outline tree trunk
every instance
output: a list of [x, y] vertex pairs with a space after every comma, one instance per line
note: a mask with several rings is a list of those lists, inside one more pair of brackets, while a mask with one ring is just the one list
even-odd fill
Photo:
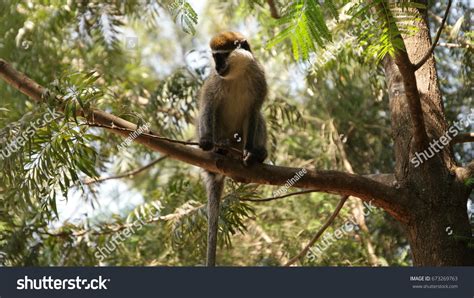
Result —
[[[456, 166], [450, 146], [445, 147], [432, 157], [417, 167], [410, 161], [416, 154], [414, 143], [412, 117], [407, 103], [409, 94], [405, 93], [406, 79], [392, 57], [385, 57], [384, 66], [389, 93], [396, 166], [395, 174], [402, 199], [409, 204], [409, 212], [407, 221], [402, 223], [406, 229], [415, 265], [424, 266], [443, 266], [474, 265], [474, 250], [468, 247], [468, 242], [471, 237], [471, 230], [468, 218], [467, 203], [471, 190], [460, 177], [456, 176]], [[425, 126], [429, 141], [437, 140], [448, 131], [436, 70], [435, 60], [432, 56], [415, 74], [422, 107]], [[405, 45], [411, 62], [416, 64], [429, 50], [431, 43], [426, 15], [416, 23], [419, 30], [414, 36], [404, 38]]]

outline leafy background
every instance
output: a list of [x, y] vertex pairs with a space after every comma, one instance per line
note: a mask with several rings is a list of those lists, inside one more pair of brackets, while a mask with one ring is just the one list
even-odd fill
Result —
[[[200, 169], [169, 159], [136, 144], [120, 149], [121, 139], [99, 128], [89, 128], [81, 118], [72, 116], [79, 110], [86, 112], [93, 106], [141, 125], [146, 123], [161, 136], [184, 140], [193, 139], [198, 90], [210, 70], [207, 42], [214, 33], [230, 29], [240, 31], [249, 37], [255, 54], [265, 67], [271, 92], [264, 108], [270, 134], [268, 163], [319, 169], [347, 170], [349, 165], [358, 173], [384, 173], [392, 171], [393, 163], [388, 97], [380, 60], [401, 46], [398, 33], [411, 34], [414, 29], [410, 26], [412, 2], [391, 3], [401, 11], [393, 17], [373, 14], [371, 7], [386, 1], [312, 1], [273, 1], [280, 12], [280, 19], [272, 18], [267, 1], [153, 1], [68, 1], [52, 0], [20, 1], [0, 1], [0, 57], [62, 97], [66, 109], [58, 118], [34, 131], [22, 148], [0, 162], [0, 264], [5, 266], [60, 265], [64, 266], [135, 265], [203, 265], [205, 251], [206, 224], [205, 198]], [[221, 212], [219, 261], [221, 265], [247, 266], [254, 265], [279, 266], [298, 253], [330, 215], [339, 200], [333, 195], [313, 193], [262, 203], [241, 200], [269, 197], [277, 187], [245, 185], [227, 181]], [[307, 266], [340, 265], [411, 265], [409, 248], [399, 225], [380, 209], [364, 217], [369, 230], [357, 229], [335, 242], [317, 259], [303, 258], [299, 264]], [[448, 120], [453, 121], [469, 113], [472, 105], [472, 49], [438, 47], [435, 52]], [[0, 81], [0, 149], [5, 148], [34, 121], [42, 119], [54, 102], [38, 104]], [[472, 42], [469, 1], [456, 1], [448, 21], [448, 30], [442, 36], [442, 42]], [[125, 239], [104, 260], [96, 257], [98, 249], [110, 244], [122, 231], [139, 220], [144, 226]], [[447, 1], [430, 1], [427, 7], [433, 35], [439, 25], [432, 14], [442, 15]], [[459, 162], [473, 159], [474, 149], [470, 143], [454, 147]], [[354, 207], [352, 203], [346, 205], [328, 232], [341, 227], [351, 215]], [[152, 166], [132, 175], [103, 181], [99, 178], [128, 173], [153, 162]], [[368, 245], [373, 247], [376, 261], [370, 261]]]

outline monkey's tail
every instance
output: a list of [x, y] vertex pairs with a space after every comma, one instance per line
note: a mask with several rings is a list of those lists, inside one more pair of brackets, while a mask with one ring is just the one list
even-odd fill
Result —
[[208, 221], [207, 244], [207, 249], [206, 266], [210, 267], [214, 267], [216, 262], [216, 256], [217, 238], [218, 228], [219, 208], [220, 200], [222, 193], [224, 185], [224, 175], [209, 172], [205, 172], [206, 177], [205, 182], [208, 199], [207, 212], [208, 210]]

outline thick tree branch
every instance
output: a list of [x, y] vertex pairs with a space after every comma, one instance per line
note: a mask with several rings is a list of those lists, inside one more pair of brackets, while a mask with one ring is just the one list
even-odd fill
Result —
[[344, 205], [348, 198], [348, 196], [343, 196], [340, 200], [334, 211], [327, 221], [315, 235], [307, 245], [294, 257], [289, 260], [284, 266], [289, 266], [293, 264], [297, 261], [302, 257], [306, 255], [308, 251], [316, 242], [322, 235], [327, 228], [331, 225], [337, 216]]
[[[394, 61], [398, 68], [402, 78], [404, 89], [413, 126], [414, 149], [417, 151], [421, 151], [428, 146], [428, 138], [426, 130], [422, 107], [421, 104], [421, 100], [417, 85], [417, 81], [415, 73], [416, 69], [410, 60], [404, 44], [403, 38], [400, 34], [400, 38], [403, 44], [404, 50], [397, 50], [394, 59]], [[390, 11], [386, 11], [386, 13], [390, 13]]]
[[428, 140], [423, 113], [420, 96], [418, 89], [414, 66], [412, 64], [409, 59], [407, 52], [398, 50], [395, 56], [394, 61], [400, 72], [402, 77], [404, 89], [408, 104], [408, 106], [413, 125], [414, 146], [416, 151], [421, 151], [428, 146]]
[[33, 99], [38, 101], [42, 99], [43, 95], [46, 93], [46, 89], [32, 80], [24, 74], [16, 70], [9, 64], [4, 60], [0, 58], [0, 77], [4, 80], [10, 85], [24, 94]]
[[[139, 134], [144, 135], [157, 139], [163, 140], [174, 143], [186, 145], [191, 145], [198, 146], [199, 143], [197, 142], [186, 141], [176, 140], [164, 137], [159, 136], [150, 132], [142, 132]], [[90, 127], [96, 127], [108, 129], [113, 130], [120, 130], [128, 133], [128, 134], [132, 133], [136, 131], [136, 129], [134, 129], [119, 127], [114, 126], [113, 123], [111, 125], [107, 125], [99, 123], [92, 122], [88, 122], [84, 124]]]
[[414, 64], [414, 67], [415, 71], [419, 69], [429, 58], [433, 53], [434, 50], [438, 43], [440, 36], [449, 14], [450, 8], [452, 4], [452, 0], [449, 0], [447, 6], [444, 17], [443, 18], [440, 26], [429, 50], [418, 63]]
[[[261, 202], [267, 202], [281, 199], [293, 196], [297, 196], [298, 195], [311, 193], [320, 191], [317, 189], [308, 189], [306, 190], [293, 192], [278, 196], [259, 199], [247, 198], [241, 198], [240, 201]], [[394, 174], [372, 174], [371, 175], [367, 175], [363, 176], [366, 177], [383, 184], [397, 187], [397, 184], [395, 179]]]
[[[401, 75], [410, 115], [413, 126], [414, 147], [415, 151], [421, 151], [428, 146], [428, 136], [426, 130], [421, 103], [420, 94], [418, 90], [415, 72], [416, 71], [413, 64], [410, 60], [406, 50], [405, 41], [399, 32], [398, 35], [391, 38], [400, 38], [403, 48], [402, 50], [398, 49], [393, 60], [397, 66]], [[375, 12], [383, 15], [392, 14], [392, 11], [387, 7], [385, 7], [385, 1], [382, 1], [373, 7]], [[387, 55], [385, 58], [389, 60], [393, 58]], [[394, 30], [390, 28], [386, 28], [386, 30]], [[393, 19], [392, 15], [389, 19]]]
[[457, 136], [453, 138], [452, 143], [456, 144], [457, 143], [465, 143], [474, 142], [474, 133], [470, 132], [472, 133], [461, 133], [457, 135]]
[[[205, 152], [199, 149], [157, 138], [142, 133], [134, 141], [144, 145], [151, 149], [162, 153], [170, 157], [210, 171], [223, 174], [241, 182], [276, 185], [283, 185], [298, 172], [300, 168], [285, 167], [259, 164], [248, 167], [244, 166], [241, 161], [210, 152]], [[375, 205], [382, 208], [401, 221], [408, 220], [407, 203], [399, 199], [403, 198], [395, 188], [390, 185], [386, 185], [363, 176], [337, 171], [317, 171], [307, 170], [306, 174], [292, 186], [308, 189], [315, 189], [321, 192], [343, 195], [351, 195], [360, 198], [365, 201], [373, 201]], [[33, 81], [28, 77], [12, 68], [8, 63], [0, 59], [0, 77], [20, 91], [37, 101], [41, 101], [42, 95], [46, 93], [46, 89]], [[85, 118], [90, 122], [112, 127], [107, 130], [127, 138], [130, 132], [122, 129], [133, 130], [137, 129], [137, 125], [119, 117], [100, 110], [92, 109]]]
[[[199, 144], [198, 142], [186, 141], [176, 140], [164, 137], [159, 136], [150, 131], [151, 132], [143, 132], [139, 134], [143, 135], [148, 136], [154, 139], [164, 140], [173, 143], [181, 144], [186, 145], [198, 146]], [[113, 125], [107, 125], [96, 123], [88, 122], [85, 124], [91, 127], [98, 127], [113, 130], [119, 130], [127, 132], [131, 134], [137, 130], [134, 129], [118, 127], [117, 127]], [[227, 146], [223, 146], [222, 144], [218, 144], [214, 143], [214, 147], [220, 148], [224, 149], [228, 151], [233, 151], [236, 155], [237, 156], [242, 156], [243, 152], [239, 149]]]

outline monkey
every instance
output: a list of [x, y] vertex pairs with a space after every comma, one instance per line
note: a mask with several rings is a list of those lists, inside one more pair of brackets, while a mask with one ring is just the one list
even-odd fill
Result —
[[[241, 33], [228, 31], [220, 33], [213, 37], [210, 42], [214, 64], [210, 75], [201, 87], [198, 120], [198, 143], [200, 148], [205, 151], [212, 151], [218, 154], [231, 155], [229, 151], [221, 148], [229, 147], [239, 150], [242, 154], [241, 158], [245, 166], [250, 166], [257, 163], [261, 163], [267, 158], [267, 129], [261, 110], [262, 106], [267, 95], [267, 84], [263, 67], [255, 58], [247, 40]], [[208, 203], [207, 207], [208, 221], [206, 265], [214, 268], [216, 261], [216, 254], [219, 210], [219, 206], [224, 186], [224, 178], [222, 174], [205, 171], [205, 185]]]

